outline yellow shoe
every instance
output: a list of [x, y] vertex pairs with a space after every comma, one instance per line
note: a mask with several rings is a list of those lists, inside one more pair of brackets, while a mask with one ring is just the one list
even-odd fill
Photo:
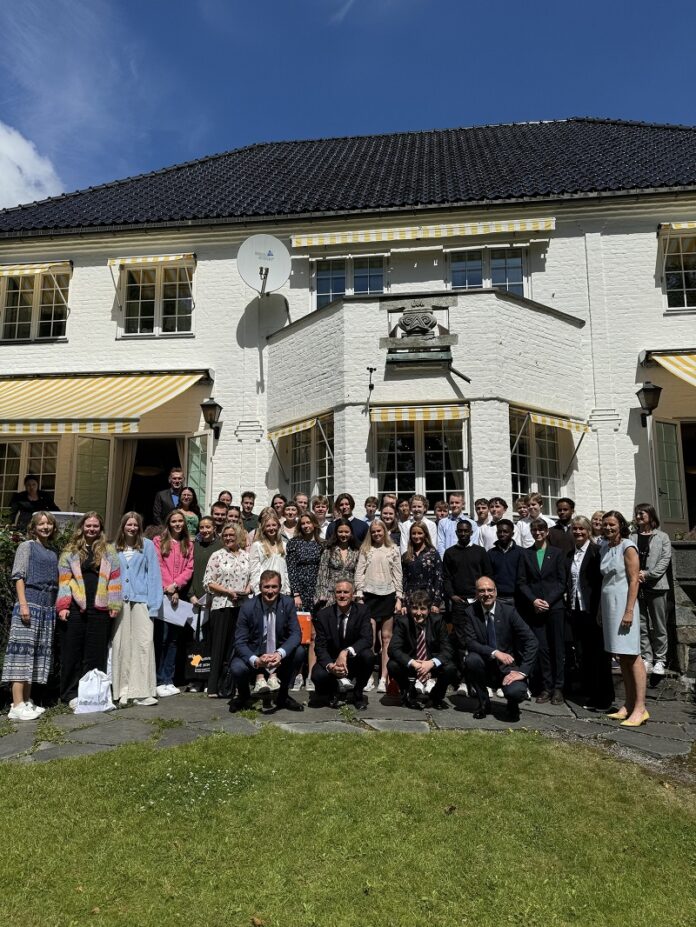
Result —
[[641, 726], [646, 723], [649, 718], [649, 714], [646, 709], [639, 721], [633, 721], [625, 720], [621, 722], [621, 726], [633, 727], [637, 727]]
[[610, 719], [616, 720], [623, 721], [628, 717], [628, 713], [626, 709], [622, 708], [615, 712], [607, 714], [606, 717]]

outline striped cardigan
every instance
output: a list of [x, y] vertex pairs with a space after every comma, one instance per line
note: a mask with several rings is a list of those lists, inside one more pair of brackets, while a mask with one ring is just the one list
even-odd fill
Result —
[[[86, 595], [79, 554], [64, 551], [59, 558], [59, 586], [56, 607], [57, 612], [69, 609], [73, 599], [82, 612], [87, 608]], [[119, 557], [112, 545], [108, 545], [106, 553], [100, 563], [98, 583], [95, 598], [95, 609], [103, 611], [121, 610], [123, 601]]]

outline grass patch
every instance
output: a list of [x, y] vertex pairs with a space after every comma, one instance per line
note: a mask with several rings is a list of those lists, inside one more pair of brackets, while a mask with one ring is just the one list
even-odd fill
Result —
[[258, 922], [268, 927], [378, 927], [523, 925], [527, 927], [659, 925], [679, 927], [691, 923], [694, 907], [696, 797], [681, 787], [667, 789], [639, 769], [592, 750], [521, 733], [502, 735], [440, 733], [433, 735], [292, 735], [269, 725], [254, 737], [216, 736], [174, 750], [156, 751], [149, 745], [131, 745], [110, 753], [35, 767], [0, 767], [0, 810], [3, 822], [1, 923], [31, 927], [65, 927], [72, 925], [242, 927]]
[[158, 718], [149, 719], [156, 734], [160, 734], [169, 729], [184, 727], [184, 720], [175, 718], [168, 719], [157, 717]]

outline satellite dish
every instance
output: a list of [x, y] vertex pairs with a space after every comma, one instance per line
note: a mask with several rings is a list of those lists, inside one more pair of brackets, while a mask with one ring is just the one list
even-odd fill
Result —
[[284, 244], [274, 236], [263, 234], [257, 234], [246, 239], [240, 246], [237, 257], [238, 270], [243, 280], [261, 296], [281, 288], [289, 278], [291, 267], [290, 255]]

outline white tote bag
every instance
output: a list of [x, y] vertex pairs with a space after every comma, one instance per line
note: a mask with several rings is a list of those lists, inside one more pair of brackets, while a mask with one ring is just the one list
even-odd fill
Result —
[[78, 702], [75, 710], [75, 714], [109, 711], [116, 708], [111, 698], [111, 684], [106, 674], [100, 670], [94, 669], [88, 672], [80, 679], [78, 689]]

